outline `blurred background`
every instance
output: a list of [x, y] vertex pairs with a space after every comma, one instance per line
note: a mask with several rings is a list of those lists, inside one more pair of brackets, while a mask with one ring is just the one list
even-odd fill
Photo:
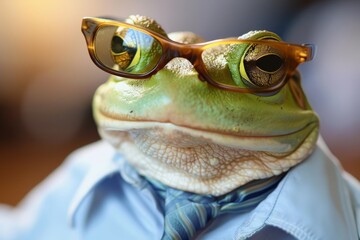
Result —
[[158, 0], [151, 1], [143, 0], [124, 1], [120, 0], [80, 0], [76, 1], [66, 0], [59, 1], [49, 0], [1, 0], [0, 5], [0, 185], [0, 202], [14, 205], [32, 188], [58, 166], [71, 151], [99, 139], [92, 117], [91, 108], [92, 97], [95, 89], [107, 79], [108, 75], [97, 68], [91, 61], [80, 29], [81, 19], [85, 16], [105, 16], [126, 17], [131, 14], [147, 15], [157, 20], [167, 32], [178, 31], [193, 31], [208, 40], [241, 35], [249, 30], [266, 29], [277, 33], [287, 41], [297, 43], [310, 42], [319, 46], [315, 61], [302, 65], [303, 86], [311, 103], [321, 117], [321, 133], [333, 152], [340, 160], [347, 171], [360, 178], [360, 117], [358, 92], [360, 88], [360, 46], [360, 1], [273, 0], [269, 1], [253, 0], [249, 1], [241, 0], [186, 0], [180, 1]]

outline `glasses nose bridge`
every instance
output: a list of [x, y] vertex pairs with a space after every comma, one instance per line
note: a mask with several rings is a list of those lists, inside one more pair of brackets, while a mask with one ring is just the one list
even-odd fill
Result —
[[202, 54], [201, 48], [194, 46], [190, 44], [179, 44], [177, 45], [172, 45], [168, 52], [168, 61], [169, 61], [174, 58], [178, 58], [176, 57], [187, 59], [192, 65], [197, 72], [198, 74], [199, 80], [204, 81], [206, 81], [207, 77], [205, 76], [206, 74], [203, 67], [202, 68], [201, 52]]
[[175, 58], [178, 57], [184, 58], [191, 62], [191, 64], [195, 66], [198, 58], [198, 53], [197, 48], [192, 47], [186, 44], [181, 44], [173, 46], [172, 45], [171, 52], [171, 58]]

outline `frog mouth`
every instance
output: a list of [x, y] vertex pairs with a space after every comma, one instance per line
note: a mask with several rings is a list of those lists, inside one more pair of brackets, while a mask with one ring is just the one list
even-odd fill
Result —
[[245, 149], [251, 151], [257, 151], [270, 152], [276, 154], [287, 154], [294, 151], [305, 142], [311, 142], [313, 145], [318, 135], [318, 126], [317, 122], [311, 122], [298, 130], [282, 134], [265, 136], [253, 136], [243, 135], [236, 133], [233, 134], [192, 128], [187, 126], [181, 126], [168, 122], [146, 121], [137, 121], [121, 120], [100, 112], [97, 116], [99, 131], [102, 136], [112, 142], [117, 142], [119, 137], [125, 135], [132, 138], [140, 136], [149, 139], [154, 139], [153, 141], [163, 142], [165, 145], [177, 147], [193, 147], [211, 143], [238, 149]]
[[116, 148], [140, 174], [157, 180], [172, 187], [200, 194], [211, 194], [218, 197], [252, 180], [264, 178], [280, 174], [308, 157], [314, 149], [318, 134], [317, 122], [310, 123], [296, 131], [274, 136], [243, 136], [239, 134], [233, 134], [197, 129], [185, 126], [179, 126], [168, 122], [120, 120], [113, 116], [109, 116], [104, 113], [96, 112], [96, 117], [100, 135]]

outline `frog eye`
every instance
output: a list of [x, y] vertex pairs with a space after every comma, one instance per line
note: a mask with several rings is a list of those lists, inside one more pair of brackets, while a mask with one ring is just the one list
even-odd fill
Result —
[[240, 65], [240, 73], [245, 84], [250, 85], [254, 85], [258, 87], [270, 87], [275, 85], [285, 78], [286, 74], [286, 70], [284, 64], [284, 57], [282, 56], [280, 51], [268, 45], [262, 44], [252, 44], [246, 51], [241, 60]]
[[139, 63], [140, 57], [140, 45], [139, 47], [136, 41], [132, 41], [132, 39], [124, 39], [119, 35], [115, 34], [117, 35], [114, 35], [111, 41], [111, 52], [114, 63], [118, 64], [119, 70], [126, 71], [131, 71], [132, 67]]
[[139, 75], [148, 73], [156, 67], [162, 55], [162, 48], [160, 42], [145, 31], [141, 31], [128, 27], [120, 27], [116, 25], [110, 25], [108, 26], [102, 26], [98, 29], [94, 39], [94, 46], [95, 56], [98, 62], [104, 67], [113, 71], [121, 73], [125, 73], [133, 75]]

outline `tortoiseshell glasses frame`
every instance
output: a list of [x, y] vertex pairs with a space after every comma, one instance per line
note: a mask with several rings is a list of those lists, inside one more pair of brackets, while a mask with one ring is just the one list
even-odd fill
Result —
[[[173, 41], [155, 32], [145, 28], [127, 23], [108, 19], [87, 17], [82, 20], [82, 31], [85, 37], [87, 43], [88, 51], [94, 63], [100, 68], [108, 73], [122, 77], [136, 79], [141, 79], [148, 78], [160, 70], [172, 59], [178, 57], [185, 58], [190, 61], [198, 73], [200, 80], [204, 80], [213, 86], [225, 90], [244, 93], [262, 93], [273, 92], [279, 89], [285, 85], [289, 77], [293, 75], [298, 65], [304, 62], [312, 60], [315, 52], [315, 46], [311, 44], [305, 44], [301, 45], [295, 44], [290, 44], [285, 42], [266, 40], [256, 40], [229, 38], [193, 44], [186, 44]], [[284, 73], [284, 77], [280, 80], [273, 84], [268, 86], [251, 86], [241, 87], [217, 81], [211, 76], [204, 62], [202, 55], [206, 50], [213, 48], [219, 45], [231, 45], [233, 44], [246, 44], [265, 45], [274, 49], [283, 56]], [[133, 72], [122, 69], [122, 70], [117, 69], [104, 62], [98, 55], [98, 51], [95, 43], [98, 32], [107, 27], [129, 29], [141, 33], [155, 41], [161, 48], [159, 55], [154, 61], [149, 69], [137, 72]]]

